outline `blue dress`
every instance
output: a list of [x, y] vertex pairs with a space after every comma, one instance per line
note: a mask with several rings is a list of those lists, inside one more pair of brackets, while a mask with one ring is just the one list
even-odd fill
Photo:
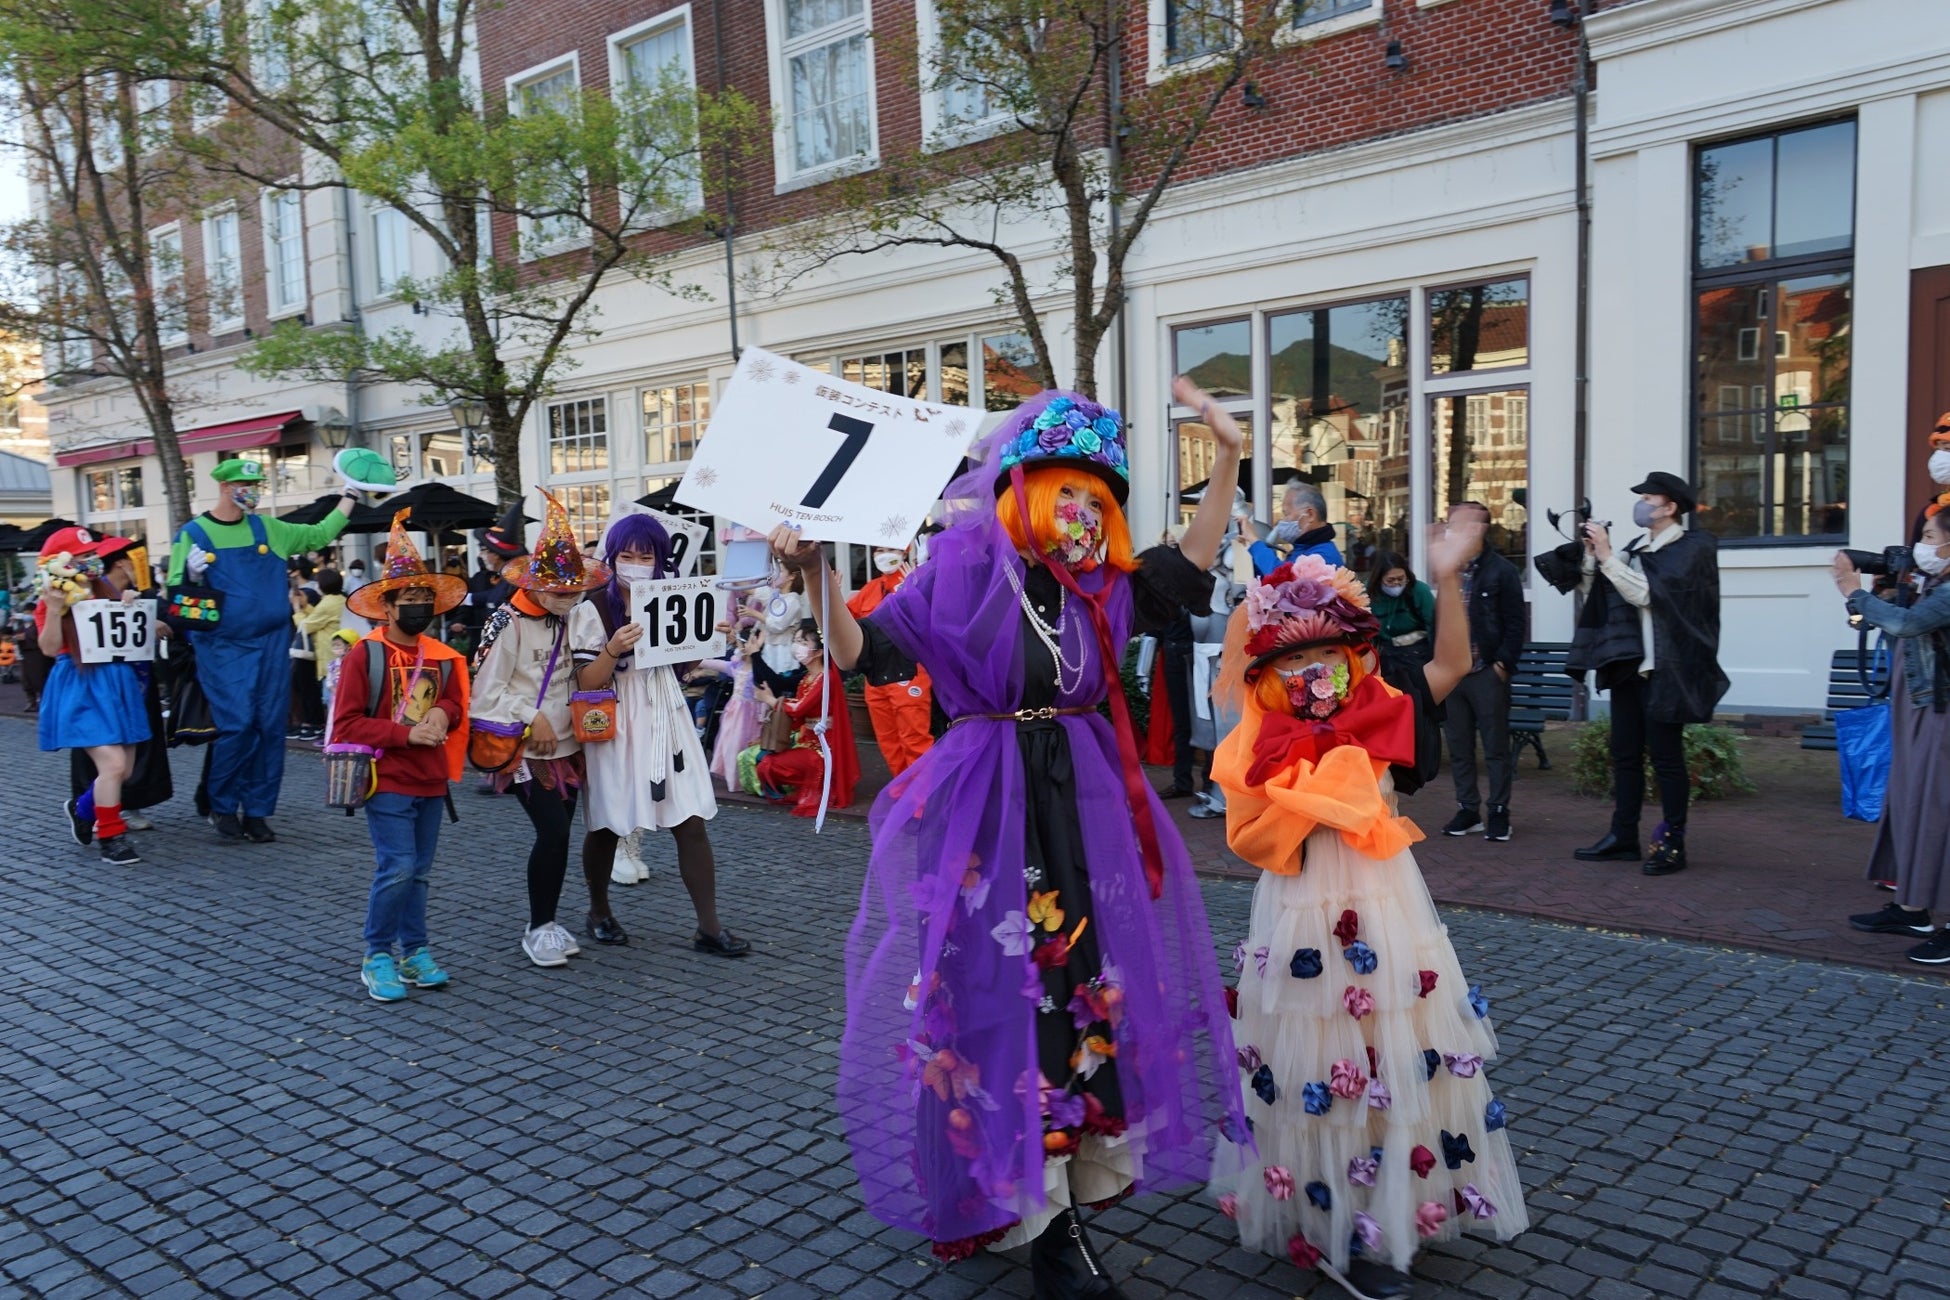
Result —
[[151, 738], [146, 701], [134, 666], [126, 663], [77, 664], [71, 654], [56, 655], [42, 698], [38, 718], [38, 740], [41, 751], [80, 749], [109, 745], [135, 745]]

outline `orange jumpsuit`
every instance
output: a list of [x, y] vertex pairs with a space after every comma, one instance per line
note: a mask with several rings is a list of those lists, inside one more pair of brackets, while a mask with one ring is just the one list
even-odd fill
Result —
[[[931, 731], [931, 683], [924, 667], [917, 665], [912, 679], [884, 684], [866, 684], [864, 693], [877, 744], [892, 774], [896, 778], [932, 746]], [[902, 584], [907, 575], [899, 570], [878, 576], [866, 584], [847, 603], [847, 609], [857, 619], [866, 617]]]

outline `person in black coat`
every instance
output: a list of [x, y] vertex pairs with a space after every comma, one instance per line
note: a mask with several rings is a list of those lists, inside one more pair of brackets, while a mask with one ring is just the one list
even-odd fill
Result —
[[[1509, 737], [1510, 688], [1526, 637], [1528, 621], [1520, 571], [1510, 561], [1478, 540], [1476, 553], [1461, 573], [1470, 631], [1471, 669], [1445, 701], [1444, 737], [1449, 748], [1458, 811], [1442, 829], [1446, 835], [1461, 837], [1481, 828], [1487, 841], [1506, 841], [1511, 838], [1509, 806], [1513, 768]], [[1451, 525], [1468, 525], [1479, 539], [1487, 530], [1489, 511], [1481, 502], [1460, 502], [1451, 507], [1447, 518]], [[1480, 737], [1488, 774], [1488, 822], [1483, 819], [1476, 769], [1476, 746]]]
[[1683, 744], [1684, 725], [1707, 722], [1731, 684], [1718, 663], [1720, 600], [1716, 538], [1687, 524], [1697, 502], [1690, 485], [1677, 475], [1657, 471], [1631, 490], [1640, 494], [1633, 521], [1649, 531], [1621, 551], [1613, 550], [1607, 526], [1594, 520], [1583, 525], [1585, 589], [1602, 573], [1615, 595], [1639, 610], [1641, 657], [1636, 665], [1618, 663], [1599, 670], [1598, 688], [1610, 691], [1615, 802], [1611, 829], [1596, 844], [1575, 851], [1576, 858], [1587, 861], [1629, 860], [1640, 857], [1639, 823], [1645, 791], [1644, 761], [1650, 755], [1664, 814], [1642, 868], [1646, 875], [1666, 875], [1687, 867], [1685, 836], [1690, 789]]

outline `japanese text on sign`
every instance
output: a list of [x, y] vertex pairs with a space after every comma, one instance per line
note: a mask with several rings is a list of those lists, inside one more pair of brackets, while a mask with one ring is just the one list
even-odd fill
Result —
[[76, 628], [81, 662], [87, 664], [114, 662], [150, 662], [155, 658], [156, 601], [150, 598], [129, 603], [98, 599], [79, 602], [71, 606]]
[[645, 630], [633, 650], [634, 665], [643, 668], [716, 657], [723, 652], [723, 634], [716, 628], [722, 617], [724, 595], [712, 578], [687, 578], [635, 581], [630, 586], [633, 621]]

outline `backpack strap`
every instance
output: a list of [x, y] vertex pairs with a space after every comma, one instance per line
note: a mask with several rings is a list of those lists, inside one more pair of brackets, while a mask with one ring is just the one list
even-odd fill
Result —
[[379, 702], [384, 689], [385, 653], [377, 641], [363, 638], [360, 644], [365, 649], [368, 693], [366, 704], [367, 717], [377, 717], [379, 710]]

